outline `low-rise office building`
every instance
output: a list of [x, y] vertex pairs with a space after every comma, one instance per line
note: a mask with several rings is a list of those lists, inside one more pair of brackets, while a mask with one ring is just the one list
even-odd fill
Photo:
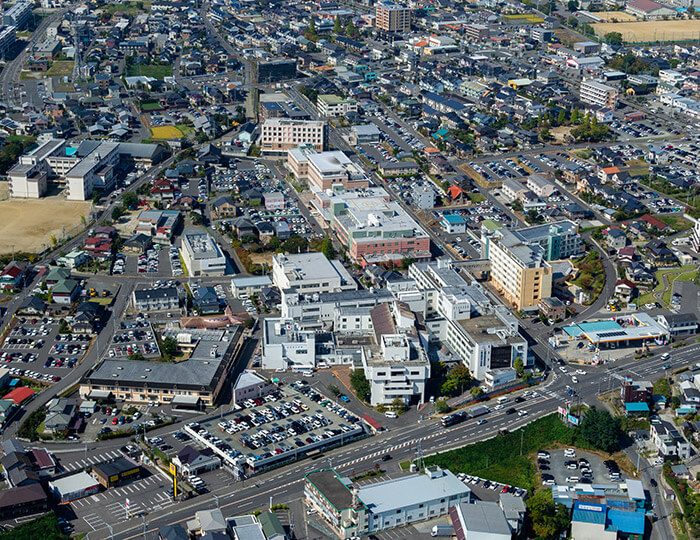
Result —
[[236, 277], [231, 280], [231, 292], [235, 298], [245, 298], [260, 293], [264, 288], [272, 287], [272, 282], [268, 276], [247, 276], [245, 277]]
[[261, 129], [261, 149], [264, 154], [285, 154], [289, 150], [302, 145], [312, 145], [315, 150], [319, 152], [324, 151], [327, 144], [326, 124], [322, 121], [302, 120], [296, 120], [284, 118], [269, 118], [263, 122]]
[[317, 252], [294, 254], [276, 254], [273, 258], [272, 279], [275, 286], [281, 290], [294, 289], [303, 294], [344, 291], [345, 290], [357, 290], [357, 284], [338, 258], [330, 262], [323, 253]]
[[231, 368], [240, 353], [243, 331], [241, 326], [225, 331], [203, 330], [175, 330], [171, 332], [181, 345], [192, 349], [188, 360], [175, 363], [129, 360], [105, 360], [80, 382], [80, 396], [84, 399], [118, 399], [135, 403], [147, 403], [153, 401], [185, 407], [201, 405], [214, 406], [223, 387], [229, 383]]
[[350, 112], [357, 112], [357, 100], [350, 98], [345, 98], [332, 94], [323, 94], [318, 95], [316, 104], [320, 114], [325, 117], [331, 117], [342, 116]]
[[183, 233], [182, 239], [181, 252], [183, 261], [187, 268], [190, 276], [198, 276], [202, 275], [217, 276], [224, 276], [226, 269], [226, 257], [219, 246], [203, 227], [188, 227]]
[[304, 488], [305, 504], [318, 512], [320, 516], [339, 538], [347, 539], [446, 515], [450, 507], [471, 499], [471, 490], [448, 470], [430, 467], [423, 473], [361, 486], [344, 483], [334, 470], [314, 471], [306, 475]]

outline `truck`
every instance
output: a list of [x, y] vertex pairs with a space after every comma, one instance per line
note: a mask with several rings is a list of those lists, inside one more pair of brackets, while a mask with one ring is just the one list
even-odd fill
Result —
[[475, 418], [489, 413], [489, 409], [487, 406], [483, 405], [478, 405], [468, 410], [468, 414], [470, 418]]
[[430, 535], [433, 537], [451, 537], [455, 535], [453, 526], [445, 525], [436, 525], [432, 527]]

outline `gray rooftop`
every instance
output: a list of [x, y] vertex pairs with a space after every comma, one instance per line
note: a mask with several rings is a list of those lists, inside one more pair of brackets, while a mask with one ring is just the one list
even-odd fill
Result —
[[373, 484], [359, 486], [359, 499], [375, 514], [389, 512], [436, 499], [447, 499], [457, 495], [468, 496], [472, 491], [453, 474], [448, 470], [443, 470], [437, 477], [432, 478], [427, 474], [419, 474], [407, 476]]
[[464, 519], [464, 525], [466, 529], [467, 537], [471, 537], [474, 533], [491, 534], [496, 534], [511, 535], [511, 530], [505, 517], [503, 512], [497, 503], [489, 502], [479, 501], [473, 504], [460, 503], [459, 509]]

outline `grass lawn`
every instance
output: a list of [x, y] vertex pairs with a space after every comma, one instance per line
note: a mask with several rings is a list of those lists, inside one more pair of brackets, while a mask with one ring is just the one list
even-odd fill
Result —
[[589, 159], [592, 155], [592, 150], [590, 149], [581, 149], [583, 150], [578, 150], [571, 153], [582, 159]]
[[142, 111], [150, 111], [157, 110], [161, 108], [160, 104], [156, 102], [152, 102], [154, 103], [141, 103], [140, 106]]
[[166, 77], [172, 76], [172, 72], [173, 66], [169, 64], [165, 65], [148, 64], [146, 65], [130, 65], [127, 70], [127, 76], [148, 76], [157, 79], [163, 79]]
[[176, 124], [175, 127], [181, 132], [183, 136], [186, 136], [190, 134], [190, 133], [194, 133], [194, 127], [188, 124]]
[[45, 78], [52, 77], [66, 76], [70, 76], [73, 72], [74, 66], [74, 61], [65, 61], [56, 61], [52, 62], [48, 70], [44, 75]]
[[484, 196], [480, 193], [468, 193], [467, 195], [472, 204], [478, 204], [486, 200], [486, 197]]
[[[532, 493], [536, 485], [536, 469], [534, 463], [534, 455], [540, 449], [548, 449], [562, 445], [567, 446], [576, 446], [576, 442], [588, 446], [578, 441], [576, 431], [566, 426], [556, 414], [551, 414], [529, 424], [521, 429], [458, 449], [436, 454], [425, 458], [425, 465], [438, 465], [456, 474], [461, 472], [527, 489]], [[521, 436], [522, 438], [522, 454], [521, 450]]]
[[37, 137], [22, 135], [11, 135], [7, 137], [6, 137], [5, 141], [8, 143], [13, 142], [24, 142], [26, 141], [31, 142], [35, 142]]
[[674, 215], [665, 215], [661, 216], [654, 216], [661, 221], [672, 227], [676, 232], [683, 232], [688, 230], [693, 227], [692, 223], [686, 219], [682, 217]]
[[[672, 289], [672, 283], [681, 277], [681, 281], [693, 281], [696, 271], [696, 266], [691, 264], [679, 268], [659, 270], [655, 274], [657, 280], [657, 284], [652, 293], [659, 293], [664, 292], [662, 299], [667, 305], [670, 301], [670, 297]], [[646, 303], [654, 303], [656, 300], [651, 292], [639, 297], [638, 302], [640, 306]], [[669, 288], [665, 291], [665, 286], [663, 277], [668, 274]]]

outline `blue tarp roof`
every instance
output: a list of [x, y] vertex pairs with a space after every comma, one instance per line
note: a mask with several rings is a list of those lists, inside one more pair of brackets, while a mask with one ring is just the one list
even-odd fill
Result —
[[645, 528], [645, 514], [642, 512], [636, 512], [611, 509], [607, 513], [608, 519], [608, 526], [606, 526], [606, 530], [616, 531], [628, 534], [644, 534]]
[[634, 403], [625, 403], [625, 407], [628, 412], [640, 412], [649, 411], [649, 407], [647, 403], [645, 402], [636, 403], [632, 402]]

